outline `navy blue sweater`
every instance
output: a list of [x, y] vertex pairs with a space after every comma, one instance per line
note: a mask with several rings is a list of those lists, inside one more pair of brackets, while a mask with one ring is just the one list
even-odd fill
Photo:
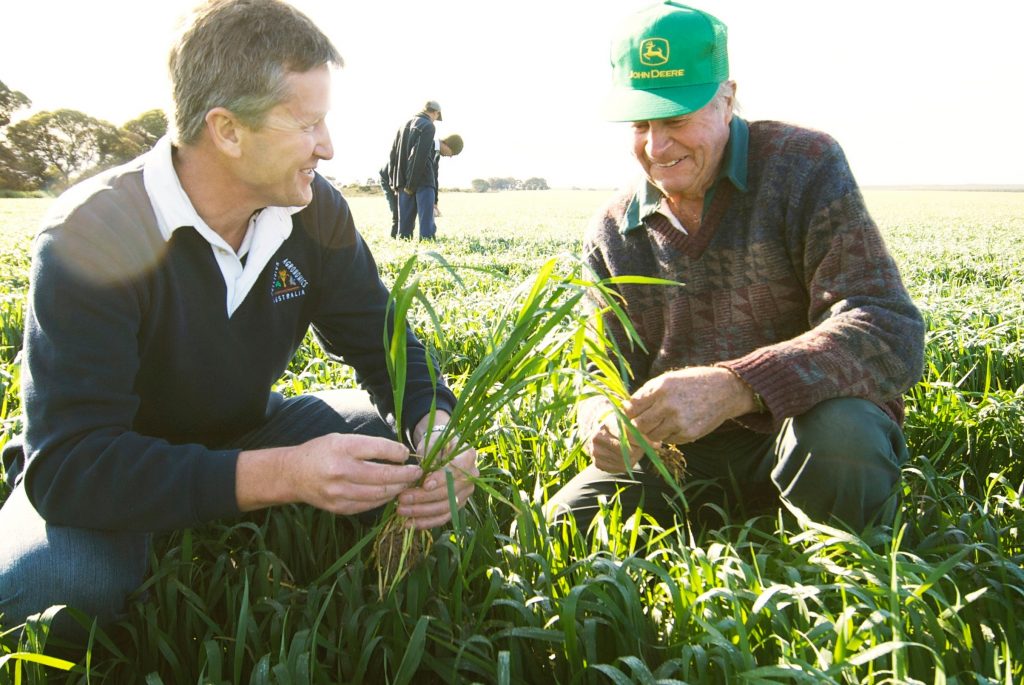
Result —
[[[23, 392], [26, 420], [27, 493], [41, 515], [51, 523], [101, 529], [155, 531], [184, 527], [238, 513], [235, 491], [236, 449], [215, 449], [259, 425], [264, 418], [272, 384], [282, 375], [310, 326], [330, 358], [351, 364], [383, 416], [394, 411], [382, 345], [387, 295], [368, 247], [356, 230], [347, 204], [338, 191], [317, 175], [311, 204], [293, 216], [293, 229], [232, 317], [227, 316], [225, 282], [208, 243], [192, 228], [179, 229], [165, 242], [143, 185], [142, 165], [135, 161], [62, 197], [36, 240], [26, 323]], [[428, 412], [434, 394], [422, 346], [410, 335], [407, 341], [409, 365], [404, 413], [409, 427]], [[450, 411], [456, 400], [444, 385], [437, 390], [439, 408]]]

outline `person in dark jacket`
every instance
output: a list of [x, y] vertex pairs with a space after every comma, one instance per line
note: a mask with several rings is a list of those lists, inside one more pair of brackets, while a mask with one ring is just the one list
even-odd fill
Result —
[[[603, 396], [583, 401], [578, 408], [579, 431], [593, 462], [551, 499], [555, 515], [575, 514], [577, 525], [588, 527], [603, 501], [618, 497], [626, 517], [639, 507], [669, 526], [678, 512], [697, 527], [713, 526], [724, 500], [752, 511], [777, 509], [783, 500], [813, 519], [857, 530], [892, 520], [900, 468], [909, 456], [903, 433], [903, 394], [921, 377], [925, 326], [869, 213], [840, 146], [824, 133], [774, 121], [745, 121], [734, 113], [736, 83], [729, 78], [726, 25], [706, 12], [670, 1], [655, 4], [623, 21], [612, 43], [612, 88], [607, 118], [632, 123], [634, 154], [646, 178], [611, 199], [586, 230], [583, 252], [597, 277], [656, 277], [677, 285], [621, 284], [622, 304], [644, 345], [631, 344], [614, 312], [604, 314], [605, 324], [629, 359], [628, 397], [622, 398], [623, 421]], [[652, 458], [657, 454], [662, 464], [681, 469], [663, 474]]]
[[[433, 161], [434, 195], [435, 196], [433, 217], [441, 216], [438, 209], [439, 197], [439, 163], [442, 156], [446, 157], [460, 154], [464, 146], [464, 142], [461, 136], [457, 134], [451, 134], [438, 142]], [[380, 183], [382, 190], [389, 205], [392, 220], [390, 236], [394, 239], [398, 237], [399, 214], [398, 209], [398, 197], [395, 190], [391, 185], [391, 169], [389, 161], [379, 172]], [[434, 235], [436, 236], [436, 221]]]
[[398, 198], [398, 234], [400, 238], [411, 239], [418, 218], [420, 239], [431, 240], [435, 237], [434, 214], [436, 201], [435, 146], [435, 122], [442, 120], [441, 106], [435, 101], [427, 101], [421, 111], [397, 131], [389, 156], [390, 184]]
[[440, 158], [455, 156], [461, 153], [464, 146], [464, 142], [461, 136], [457, 134], [452, 134], [440, 140], [433, 160], [435, 185], [435, 203], [434, 207], [435, 227], [435, 238], [437, 229], [436, 218], [442, 216], [439, 207], [440, 191], [439, 176]]
[[[151, 533], [179, 529], [279, 504], [304, 503], [343, 516], [370, 514], [397, 499], [397, 511], [419, 529], [441, 525], [452, 517], [444, 472], [427, 475], [409, 460], [410, 448], [422, 453], [431, 432], [447, 419], [457, 401], [414, 336], [405, 338], [407, 365], [401, 426], [390, 422], [396, 411], [382, 338], [388, 326], [387, 292], [344, 198], [315, 168], [334, 154], [325, 118], [329, 107], [331, 68], [343, 62], [328, 38], [300, 12], [278, 0], [221, 0], [199, 8], [170, 53], [177, 136], [162, 139], [148, 154], [70, 189], [54, 203], [35, 242], [25, 328], [23, 388], [25, 427], [22, 450], [5, 449], [4, 460], [21, 475], [0, 512], [0, 613], [6, 630], [53, 605], [72, 605], [106, 625], [124, 613], [127, 596], [144, 581]], [[311, 329], [330, 358], [353, 366], [363, 390], [338, 390], [287, 398], [271, 390]], [[458, 507], [473, 491], [476, 453], [470, 449], [450, 456]], [[75, 640], [75, 624], [60, 612], [52, 632]]]
[[379, 171], [380, 186], [387, 202], [388, 202], [391, 218], [390, 238], [398, 238], [398, 198], [394, 188], [391, 185], [391, 180], [390, 163], [386, 163]]

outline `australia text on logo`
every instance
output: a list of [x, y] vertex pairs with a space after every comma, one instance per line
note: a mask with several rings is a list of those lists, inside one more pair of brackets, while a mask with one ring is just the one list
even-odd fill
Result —
[[296, 265], [288, 259], [275, 262], [271, 292], [272, 301], [276, 303], [304, 296], [308, 282]]

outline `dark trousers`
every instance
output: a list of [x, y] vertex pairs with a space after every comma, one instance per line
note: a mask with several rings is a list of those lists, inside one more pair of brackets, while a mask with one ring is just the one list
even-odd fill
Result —
[[889, 523], [895, 512], [894, 490], [907, 455], [905, 439], [899, 426], [871, 402], [850, 397], [824, 401], [802, 416], [786, 420], [776, 435], [766, 435], [743, 429], [716, 432], [693, 443], [679, 446], [687, 461], [684, 490], [685, 504], [648, 459], [642, 459], [632, 476], [603, 472], [591, 464], [556, 493], [548, 507], [555, 519], [572, 511], [580, 528], [586, 530], [605, 502], [617, 497], [626, 517], [641, 508], [667, 527], [677, 518], [686, 518], [699, 529], [722, 523], [718, 507], [754, 514], [779, 507], [781, 497], [802, 510], [815, 521], [839, 525], [859, 533], [871, 523]]
[[398, 234], [399, 215], [398, 210], [398, 199], [396, 194], [389, 185], [382, 183], [382, 189], [389, 206], [392, 220], [390, 234], [391, 238], [397, 238]]
[[[148, 568], [149, 533], [105, 531], [50, 525], [39, 516], [26, 496], [23, 485], [18, 485], [0, 510], [0, 612], [5, 631], [23, 622], [27, 617], [55, 605], [70, 605], [97, 619], [100, 625], [107, 625], [124, 615], [128, 595], [142, 584]], [[338, 390], [286, 399], [276, 393], [270, 400], [267, 423], [219, 448], [255, 449], [293, 445], [333, 432], [361, 434], [394, 439], [396, 434], [371, 405], [365, 393], [353, 390]], [[52, 623], [51, 634], [73, 641], [84, 638], [76, 623], [61, 615]]]

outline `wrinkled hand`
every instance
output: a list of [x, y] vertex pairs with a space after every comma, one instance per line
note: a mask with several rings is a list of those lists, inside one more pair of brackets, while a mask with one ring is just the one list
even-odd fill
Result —
[[584, 436], [584, 448], [596, 467], [610, 473], [625, 473], [627, 459], [631, 467], [645, 454], [634, 436], [627, 429], [628, 445], [625, 456], [623, 453], [622, 425], [609, 400], [602, 397], [592, 397], [580, 403], [577, 413], [579, 435]]
[[[586, 448], [597, 468], [610, 473], [626, 473], [626, 458], [631, 467], [636, 465], [644, 454], [644, 450], [635, 439], [627, 432], [625, 436], [621, 435], [622, 427], [617, 416], [613, 413], [602, 421], [587, 440]], [[623, 449], [624, 441], [628, 447], [624, 457]]]
[[649, 381], [636, 391], [624, 406], [626, 413], [648, 440], [676, 444], [686, 444], [705, 436], [727, 420], [754, 410], [755, 406], [752, 391], [728, 369], [716, 367], [691, 367], [668, 372]]
[[417, 465], [407, 465], [408, 449], [400, 443], [386, 438], [335, 433], [316, 438], [292, 448], [293, 453], [280, 471], [280, 477], [287, 479], [293, 495], [290, 499], [304, 502], [316, 507], [336, 514], [347, 515], [368, 511], [386, 504], [422, 477], [422, 469]]
[[[419, 487], [410, 488], [401, 493], [398, 498], [398, 514], [407, 518], [417, 529], [426, 529], [443, 525], [450, 520], [452, 514], [448, 497], [447, 480], [446, 473], [452, 473], [456, 504], [460, 508], [464, 507], [475, 488], [474, 481], [479, 475], [476, 449], [467, 448], [453, 457], [451, 453], [456, 446], [457, 439], [452, 437], [437, 456], [435, 463], [445, 465], [427, 476]], [[422, 459], [430, 447], [431, 439], [437, 436], [437, 432], [425, 434], [417, 446], [417, 453]]]

